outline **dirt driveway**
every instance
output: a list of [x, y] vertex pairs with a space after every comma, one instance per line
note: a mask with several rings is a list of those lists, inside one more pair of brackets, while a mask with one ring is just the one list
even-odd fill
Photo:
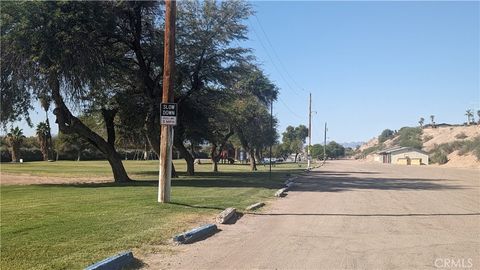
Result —
[[154, 255], [145, 258], [146, 267], [152, 269], [461, 269], [480, 269], [480, 170], [387, 165], [347, 161], [334, 161], [298, 180], [299, 184], [285, 197], [274, 202], [262, 213], [246, 215], [235, 224], [220, 226], [221, 232], [202, 242], [175, 247], [176, 256]]

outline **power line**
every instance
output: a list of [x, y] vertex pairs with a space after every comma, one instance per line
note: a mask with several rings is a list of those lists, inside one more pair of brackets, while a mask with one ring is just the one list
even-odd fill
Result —
[[265, 51], [267, 55], [275, 69], [291, 91], [298, 96], [300, 96], [292, 87], [285, 78], [280, 70], [275, 63], [275, 62], [269, 52], [269, 51], [263, 43], [258, 33], [257, 32], [254, 27], [251, 27], [251, 28], [257, 37], [259, 41], [260, 44]]
[[257, 22], [267, 41], [267, 42], [270, 46], [274, 55], [277, 59], [280, 64], [287, 75], [298, 88], [303, 91], [306, 92], [297, 82], [291, 75], [288, 71], [283, 63], [283, 62], [276, 52], [276, 51], [264, 29], [260, 21], [256, 15], [255, 13], [254, 16], [255, 17]]
[[303, 120], [304, 118], [296, 113], [291, 109], [290, 108], [283, 100], [279, 95], [278, 98], [281, 102], [287, 109], [291, 114], [298, 118]]

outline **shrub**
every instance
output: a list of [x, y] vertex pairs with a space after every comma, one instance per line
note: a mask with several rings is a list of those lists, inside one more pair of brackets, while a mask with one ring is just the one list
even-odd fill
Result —
[[468, 153], [473, 153], [480, 162], [480, 135], [471, 140], [453, 141], [455, 142], [440, 144], [442, 145], [435, 145], [434, 149], [430, 153], [434, 156], [439, 157], [440, 153], [441, 154], [447, 155], [457, 150], [459, 155], [464, 155]]
[[412, 147], [418, 149], [422, 149], [423, 145], [422, 139], [421, 138], [422, 132], [423, 132], [421, 128], [417, 127], [402, 127], [398, 132], [396, 140], [395, 138], [395, 143], [400, 146], [405, 147]]
[[379, 134], [378, 141], [379, 143], [383, 143], [384, 142], [390, 138], [393, 137], [394, 133], [393, 131], [389, 129], [385, 129], [385, 131], [384, 129], [380, 135]]
[[446, 154], [439, 151], [440, 152], [435, 152], [430, 158], [430, 162], [432, 163], [436, 163], [441, 165], [446, 163], [448, 162], [448, 158]]
[[360, 153], [359, 156], [361, 158], [363, 158], [372, 153], [383, 149], [385, 148], [384, 144], [377, 144], [377, 145], [367, 148]]
[[456, 135], [455, 136], [456, 139], [464, 139], [468, 137], [464, 132], [462, 132]]
[[429, 135], [427, 135], [423, 137], [423, 141], [424, 143], [429, 141], [434, 138], [432, 137], [434, 136]]

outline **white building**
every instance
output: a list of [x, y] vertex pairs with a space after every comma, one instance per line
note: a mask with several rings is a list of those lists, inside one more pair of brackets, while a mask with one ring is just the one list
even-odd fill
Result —
[[428, 154], [424, 151], [410, 147], [394, 147], [379, 151], [374, 155], [374, 160], [381, 163], [387, 163], [407, 165], [429, 165], [429, 158]]

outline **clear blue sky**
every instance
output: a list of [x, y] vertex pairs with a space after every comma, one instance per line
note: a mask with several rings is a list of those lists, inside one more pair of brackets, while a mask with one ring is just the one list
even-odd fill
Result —
[[[289, 125], [307, 124], [308, 92], [313, 92], [313, 108], [317, 113], [313, 119], [313, 143], [323, 141], [323, 125], [326, 120], [329, 126], [329, 139], [339, 142], [364, 141], [379, 134], [384, 128], [397, 129], [403, 126], [415, 126], [421, 116], [428, 121], [430, 114], [435, 115], [437, 123], [460, 123], [465, 121], [465, 109], [470, 108], [477, 110], [480, 106], [480, 65], [479, 42], [480, 6], [478, 2], [264, 2], [251, 2], [257, 14], [248, 20], [250, 40], [242, 44], [254, 48], [254, 53], [266, 72], [281, 90], [280, 100], [274, 105], [274, 111], [280, 121], [280, 133]], [[43, 120], [43, 113], [32, 112], [34, 124]], [[28, 135], [32, 135], [34, 130], [22, 125]], [[54, 133], [58, 130], [55, 124]], [[53, 115], [50, 123], [54, 123]]]
[[467, 120], [464, 115], [467, 108], [480, 109], [479, 61], [480, 7], [479, 2], [258, 2], [252, 2], [257, 15], [248, 21], [250, 28], [250, 39], [246, 44], [255, 49], [255, 54], [265, 70], [281, 89], [280, 99], [275, 105], [274, 112], [280, 120], [281, 132], [289, 125], [307, 124], [308, 92], [312, 92], [314, 109], [317, 113], [313, 119], [313, 142], [323, 142], [323, 124], [328, 121], [329, 139], [339, 142], [360, 141], [376, 136], [385, 128], [398, 129], [403, 126], [415, 126], [422, 115], [427, 120], [431, 114], [435, 115], [437, 123], [462, 123]]

